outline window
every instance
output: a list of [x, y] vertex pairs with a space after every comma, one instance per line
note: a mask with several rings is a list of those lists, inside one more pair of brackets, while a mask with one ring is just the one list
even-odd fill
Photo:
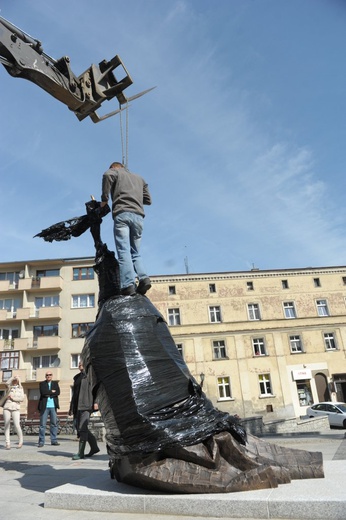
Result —
[[320, 279], [319, 278], [315, 278], [313, 279], [314, 285], [314, 287], [321, 287]]
[[169, 291], [169, 295], [174, 295], [176, 294], [176, 290], [175, 286], [169, 286], [168, 293]]
[[223, 340], [217, 340], [213, 341], [213, 358], [216, 359], [223, 359], [227, 357], [226, 354], [226, 350], [225, 341]]
[[11, 317], [16, 317], [17, 308], [18, 309], [21, 305], [21, 303], [20, 299], [14, 299], [8, 298], [10, 299], [0, 299], [0, 309], [7, 310], [7, 312], [11, 314]]
[[284, 302], [283, 304], [285, 316], [285, 318], [290, 319], [297, 318], [296, 313], [294, 305], [294, 302]]
[[247, 282], [247, 290], [254, 290], [254, 286], [252, 281], [248, 281], [250, 282]]
[[266, 356], [265, 343], [263, 338], [254, 338], [253, 340], [252, 338], [253, 352], [255, 356]]
[[82, 267], [80, 268], [73, 268], [73, 279], [74, 281], [79, 280], [90, 280], [94, 279], [94, 269], [91, 267]]
[[281, 281], [282, 287], [282, 289], [288, 289], [289, 287], [288, 280], [283, 280]]
[[318, 314], [320, 317], [329, 316], [329, 312], [326, 300], [317, 300], [316, 303]]
[[290, 347], [291, 353], [299, 353], [303, 352], [302, 344], [301, 339], [299, 335], [291, 335], [293, 336], [289, 336]]
[[228, 377], [218, 377], [217, 380], [218, 392], [219, 396], [219, 400], [224, 400], [231, 399], [231, 391], [230, 378]]
[[8, 352], [0, 352], [0, 369], [4, 371], [9, 370], [17, 370], [19, 367], [19, 351], [12, 351]]
[[71, 354], [71, 368], [77, 369], [80, 359], [80, 354]]
[[72, 324], [72, 338], [84, 337], [93, 325], [93, 324], [91, 321], [90, 323], [86, 323]]
[[346, 285], [346, 276], [345, 276], [343, 277], [342, 278], [343, 284]]
[[313, 404], [312, 393], [310, 384], [310, 380], [298, 380], [300, 381], [296, 381], [297, 391], [299, 403], [300, 406], [308, 406]]
[[209, 292], [212, 293], [216, 293], [216, 285], [214, 283], [210, 283], [212, 284], [209, 284]]
[[90, 308], [95, 306], [95, 298], [94, 294], [83, 294], [79, 295], [73, 295], [72, 298], [72, 308]]
[[258, 304], [250, 303], [252, 304], [248, 304], [248, 315], [250, 320], [259, 320], [261, 319], [260, 314], [259, 306]]
[[270, 378], [270, 374], [261, 374], [257, 377], [259, 378], [260, 394], [261, 396], [272, 395], [272, 391]]
[[182, 324], [181, 323], [180, 316], [180, 312], [179, 308], [171, 308], [173, 309], [168, 309], [168, 321], [169, 325], [173, 326]]
[[43, 355], [45, 356], [41, 356], [33, 357], [33, 369], [35, 370], [39, 368], [47, 368], [55, 366], [55, 362], [57, 361], [58, 357], [57, 355]]
[[17, 284], [19, 279], [19, 272], [1, 272], [0, 275], [0, 281], [4, 281], [8, 280], [10, 284], [11, 285], [16, 287]]
[[217, 323], [221, 322], [221, 310], [220, 306], [210, 306], [209, 309], [209, 318], [211, 323]]
[[2, 382], [4, 382], [4, 383], [8, 381], [12, 376], [12, 370], [3, 370], [2, 373]]
[[35, 308], [38, 309], [42, 307], [54, 307], [59, 306], [59, 297], [60, 296], [56, 295], [54, 296], [36, 297], [35, 300]]
[[183, 359], [184, 356], [183, 355], [183, 345], [182, 343], [178, 343], [177, 345], [176, 343], [176, 346], [179, 352]]
[[322, 403], [323, 404], [318, 404], [314, 405], [314, 410], [322, 411], [326, 411], [326, 404]]
[[4, 329], [0, 329], [0, 339], [7, 340], [12, 340], [18, 338], [19, 338], [19, 329], [7, 328], [2, 328]]
[[325, 347], [327, 351], [331, 350], [335, 350], [337, 349], [335, 340], [334, 333], [324, 333], [324, 337]]
[[34, 326], [33, 328], [33, 332], [34, 340], [37, 340], [38, 337], [47, 336], [57, 336], [58, 334], [58, 324], [53, 324], [55, 325], [46, 325]]
[[55, 277], [60, 276], [60, 270], [58, 269], [48, 269], [46, 270], [37, 270], [36, 272], [36, 276], [39, 277]]

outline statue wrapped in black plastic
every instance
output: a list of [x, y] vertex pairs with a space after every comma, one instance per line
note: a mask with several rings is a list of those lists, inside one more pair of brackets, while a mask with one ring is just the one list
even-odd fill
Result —
[[[213, 493], [242, 491], [275, 487], [294, 479], [324, 477], [321, 453], [290, 449], [267, 443], [245, 432], [238, 418], [217, 410], [203, 392], [201, 387], [191, 374], [177, 348], [163, 317], [147, 297], [140, 294], [120, 297], [118, 263], [114, 255], [101, 240], [99, 229], [102, 220], [100, 215], [96, 218], [88, 218], [96, 249], [95, 268], [100, 286], [98, 315], [94, 325], [87, 334], [81, 357], [100, 409], [105, 427], [111, 477], [128, 484], [152, 490], [180, 493]], [[97, 212], [97, 205], [87, 211]], [[45, 237], [50, 235], [44, 230]]]

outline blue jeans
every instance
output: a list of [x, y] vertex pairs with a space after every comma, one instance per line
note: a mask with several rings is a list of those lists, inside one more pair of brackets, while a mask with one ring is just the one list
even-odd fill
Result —
[[136, 275], [140, 281], [147, 276], [139, 251], [142, 235], [144, 217], [131, 212], [122, 212], [114, 217], [114, 238], [117, 251], [120, 273], [120, 282], [121, 290], [134, 284]]
[[45, 444], [45, 437], [46, 427], [48, 416], [50, 417], [50, 435], [51, 443], [57, 442], [58, 424], [58, 419], [57, 414], [55, 408], [47, 408], [40, 416], [39, 439], [39, 444]]

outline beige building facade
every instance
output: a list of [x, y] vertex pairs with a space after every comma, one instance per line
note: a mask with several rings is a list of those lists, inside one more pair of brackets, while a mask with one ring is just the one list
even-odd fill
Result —
[[[192, 374], [203, 386], [203, 390], [217, 408], [244, 417], [262, 416], [269, 419], [305, 416], [307, 407], [314, 402], [329, 400], [346, 402], [346, 267], [334, 267], [176, 275], [152, 276], [153, 285], [148, 296], [167, 322], [175, 342]], [[68, 410], [73, 376], [78, 372], [78, 360], [84, 341], [83, 335], [93, 324], [97, 311], [98, 284], [93, 269], [93, 257], [5, 263], [0, 264], [0, 391], [5, 391], [5, 381], [14, 373], [21, 375], [26, 397], [21, 412], [29, 417], [37, 415], [38, 386], [49, 367], [61, 387], [60, 410], [65, 415]]]

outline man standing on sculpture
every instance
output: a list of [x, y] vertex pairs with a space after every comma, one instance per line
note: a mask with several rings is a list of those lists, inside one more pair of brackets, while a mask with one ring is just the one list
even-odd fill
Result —
[[[101, 207], [107, 204], [110, 194], [112, 199], [112, 213], [114, 221], [114, 235], [120, 271], [121, 295], [132, 295], [136, 293], [144, 294], [151, 288], [151, 281], [147, 274], [139, 252], [145, 214], [143, 205], [151, 205], [151, 197], [148, 186], [142, 177], [129, 171], [120, 162], [113, 162], [110, 167], [103, 175], [102, 186]], [[136, 288], [136, 276], [139, 280]]]

